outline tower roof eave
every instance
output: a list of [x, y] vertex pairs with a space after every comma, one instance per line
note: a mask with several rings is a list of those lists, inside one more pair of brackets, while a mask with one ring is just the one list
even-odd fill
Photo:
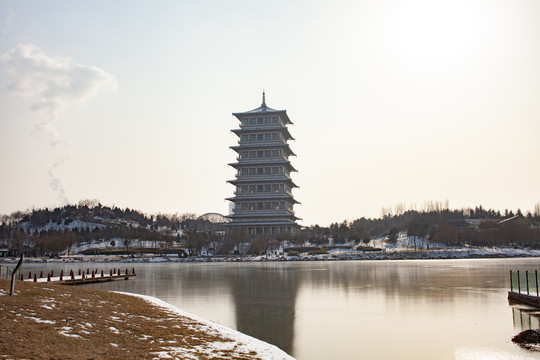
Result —
[[292, 188], [299, 188], [292, 180], [290, 177], [255, 177], [253, 178], [239, 178], [232, 180], [228, 180], [227, 182], [233, 185], [242, 184], [256, 183], [267, 182], [285, 182], [290, 184]]
[[295, 204], [299, 204], [301, 203], [294, 199], [292, 195], [288, 194], [278, 194], [276, 195], [238, 195], [234, 197], [226, 198], [225, 200], [233, 202], [242, 201], [253, 201], [274, 200], [289, 200], [293, 203]]
[[288, 143], [256, 143], [254, 144], [243, 144], [234, 146], [230, 146], [229, 148], [238, 153], [239, 151], [244, 150], [255, 150], [271, 148], [284, 148], [291, 153], [287, 156], [296, 156], [296, 155], [291, 149]]
[[241, 168], [239, 167], [256, 166], [282, 165], [285, 166], [289, 169], [290, 172], [298, 172], [290, 162], [285, 160], [275, 159], [276, 160], [258, 161], [245, 161], [241, 162], [229, 163], [228, 165], [236, 169]]
[[234, 133], [238, 136], [239, 136], [243, 133], [261, 132], [278, 131], [285, 133], [287, 139], [290, 140], [295, 140], [289, 132], [287, 127], [278, 127], [275, 126], [271, 127], [254, 127], [246, 128], [234, 129], [230, 131]]
[[285, 123], [289, 124], [293, 124], [291, 120], [289, 118], [286, 112], [286, 110], [276, 110], [268, 107], [263, 104], [263, 105], [255, 109], [249, 111], [243, 112], [238, 112], [231, 114], [239, 119], [240, 121], [242, 117], [254, 115], [278, 115], [282, 117], [285, 121]]
[[[298, 226], [297, 222], [291, 221], [290, 221], [268, 222], [270, 221], [266, 222], [233, 222], [225, 224], [226, 227], [245, 226]], [[297, 218], [294, 219], [297, 220], [301, 220], [303, 219]]]

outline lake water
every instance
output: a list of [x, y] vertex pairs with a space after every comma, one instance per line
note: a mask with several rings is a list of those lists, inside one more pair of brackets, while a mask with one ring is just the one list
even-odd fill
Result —
[[[436, 260], [404, 261], [282, 262], [248, 263], [165, 263], [127, 264], [89, 264], [93, 268], [108, 270], [113, 267], [135, 267], [138, 276], [134, 279], [87, 285], [91, 287], [151, 295], [188, 311], [276, 345], [300, 360], [329, 359], [540, 359], [540, 355], [522, 349], [509, 340], [523, 329], [539, 327], [538, 315], [518, 306], [510, 306], [507, 299], [510, 270], [532, 270], [540, 268], [540, 258], [522, 259]], [[83, 268], [89, 266], [84, 264], [27, 264], [23, 271], [52, 269], [56, 271]]]

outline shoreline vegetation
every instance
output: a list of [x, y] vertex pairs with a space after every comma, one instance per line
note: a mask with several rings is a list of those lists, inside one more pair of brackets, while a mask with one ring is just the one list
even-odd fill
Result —
[[[511, 258], [540, 257], [540, 250], [513, 248], [469, 248], [444, 249], [418, 250], [383, 251], [379, 249], [367, 249], [363, 252], [353, 251], [332, 251], [324, 254], [319, 251], [301, 250], [282, 254], [260, 255], [237, 255], [217, 256], [207, 255], [203, 256], [181, 257], [176, 254], [161, 255], [147, 254], [138, 254], [134, 256], [119, 255], [73, 256], [64, 256], [55, 258], [39, 257], [33, 257], [25, 258], [25, 263], [142, 263], [165, 262], [253, 262], [282, 261], [327, 261], [392, 260], [435, 260], [468, 259]], [[14, 263], [19, 260], [16, 258], [0, 258], [0, 264]]]
[[71, 287], [50, 283], [17, 282], [15, 296], [9, 296], [9, 280], [0, 280], [0, 308], [1, 318], [0, 357], [15, 359], [29, 358], [36, 359], [62, 358], [66, 359], [155, 358], [210, 359], [294, 359], [275, 346], [188, 313], [153, 297], [79, 287]]
[[[19, 257], [22, 253], [27, 257], [55, 258], [76, 254], [80, 256], [124, 256], [133, 258], [144, 257], [150, 254], [157, 257], [174, 258], [171, 254], [187, 258], [231, 259], [240, 254], [236, 259], [254, 259], [259, 254], [271, 259], [273, 255], [289, 253], [286, 259], [296, 251], [300, 254], [300, 260], [309, 259], [301, 254], [309, 246], [313, 256], [317, 252], [342, 251], [344, 247], [354, 250], [355, 254], [345, 254], [346, 258], [362, 259], [373, 257], [394, 259], [400, 255], [372, 255], [374, 248], [387, 253], [399, 252], [406, 253], [405, 258], [413, 256], [410, 251], [439, 249], [445, 251], [476, 253], [490, 248], [540, 250], [540, 204], [536, 204], [534, 210], [523, 213], [519, 208], [515, 213], [511, 210], [499, 211], [478, 207], [450, 210], [447, 202], [428, 202], [419, 210], [399, 204], [392, 209], [383, 209], [380, 218], [363, 218], [324, 226], [314, 225], [301, 227], [299, 232], [271, 234], [268, 228], [249, 233], [248, 229], [230, 227], [226, 216], [209, 212], [200, 216], [190, 213], [169, 215], [165, 214], [148, 215], [133, 209], [104, 206], [97, 200], [84, 200], [75, 205], [67, 205], [53, 209], [33, 209], [0, 216], [0, 257]], [[332, 254], [321, 259], [337, 257], [344, 258], [340, 255]]]

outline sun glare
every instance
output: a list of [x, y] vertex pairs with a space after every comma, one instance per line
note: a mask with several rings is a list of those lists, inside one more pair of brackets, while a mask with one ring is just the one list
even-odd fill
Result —
[[418, 1], [401, 2], [395, 5], [386, 18], [387, 42], [390, 54], [396, 58], [392, 59], [402, 66], [420, 69], [424, 71], [442, 71], [456, 67], [465, 61], [480, 45], [484, 28], [481, 15], [473, 2], [458, 1], [448, 2]]

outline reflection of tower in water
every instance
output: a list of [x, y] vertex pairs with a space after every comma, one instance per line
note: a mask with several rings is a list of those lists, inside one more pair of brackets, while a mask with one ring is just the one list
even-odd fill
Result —
[[237, 325], [237, 330], [277, 346], [291, 355], [293, 348], [295, 306], [295, 302], [299, 285], [297, 276], [291, 268], [286, 269], [280, 266], [265, 265], [246, 269], [238, 270], [233, 286], [233, 292]]

